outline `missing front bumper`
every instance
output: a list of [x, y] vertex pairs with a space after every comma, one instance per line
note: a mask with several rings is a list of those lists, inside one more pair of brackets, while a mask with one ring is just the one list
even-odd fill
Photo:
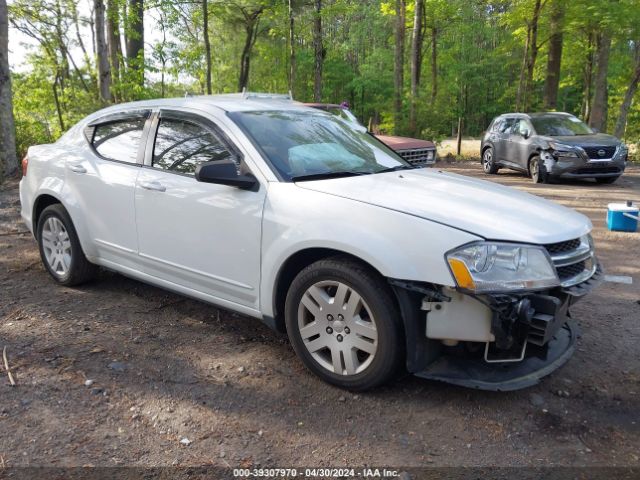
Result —
[[570, 320], [561, 327], [547, 344], [544, 349], [526, 356], [522, 361], [515, 363], [504, 363], [498, 364], [485, 362], [483, 358], [470, 358], [466, 356], [449, 355], [444, 354], [431, 363], [425, 370], [414, 374], [420, 377], [476, 389], [495, 391], [510, 391], [522, 389], [537, 384], [544, 377], [555, 371], [567, 362], [574, 352], [576, 341], [579, 335], [579, 330], [575, 322]]

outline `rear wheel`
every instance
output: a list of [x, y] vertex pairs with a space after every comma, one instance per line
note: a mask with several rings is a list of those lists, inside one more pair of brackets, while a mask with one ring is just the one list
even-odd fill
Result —
[[539, 156], [535, 155], [537, 156], [532, 157], [529, 164], [529, 171], [531, 179], [535, 183], [548, 183], [548, 176], [544, 165]]
[[97, 267], [89, 262], [82, 251], [76, 231], [68, 213], [62, 205], [56, 204], [48, 207], [42, 212], [38, 220], [37, 231], [37, 236], [41, 258], [44, 266], [57, 283], [67, 286], [79, 285], [93, 278], [97, 271]]
[[617, 181], [619, 177], [620, 176], [616, 176], [614, 177], [603, 177], [595, 178], [596, 182], [600, 184], [611, 184]]
[[382, 277], [371, 269], [347, 257], [332, 257], [312, 264], [300, 272], [292, 283], [286, 299], [285, 312], [288, 334], [294, 349], [307, 368], [327, 382], [350, 390], [364, 390], [378, 386], [392, 379], [400, 367], [403, 357], [403, 344], [398, 311], [388, 286]]
[[482, 165], [483, 169], [486, 174], [495, 174], [498, 172], [499, 168], [495, 163], [493, 155], [493, 151], [492, 147], [488, 147], [483, 153], [482, 158]]

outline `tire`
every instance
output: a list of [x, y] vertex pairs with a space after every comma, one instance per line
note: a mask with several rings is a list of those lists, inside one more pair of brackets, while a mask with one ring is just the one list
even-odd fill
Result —
[[[401, 330], [401, 319], [390, 288], [379, 274], [368, 267], [348, 257], [336, 256], [316, 262], [302, 270], [293, 281], [288, 292], [285, 305], [285, 319], [289, 338], [295, 351], [306, 367], [326, 382], [348, 390], [361, 391], [379, 386], [393, 379], [404, 360], [404, 340]], [[336, 297], [343, 300], [336, 304]]]
[[600, 184], [612, 184], [618, 180], [619, 176], [614, 176], [616, 177], [603, 177], [595, 178], [595, 181]]
[[481, 161], [483, 169], [486, 174], [497, 174], [500, 168], [495, 164], [495, 160], [493, 156], [493, 151], [492, 147], [487, 147], [484, 151], [482, 155], [482, 159]]
[[531, 178], [534, 183], [548, 183], [548, 176], [543, 163], [540, 161], [540, 157], [537, 154], [530, 159], [529, 164], [529, 173]]
[[37, 236], [41, 259], [45, 267], [54, 280], [61, 285], [72, 286], [84, 283], [94, 278], [98, 268], [87, 260], [82, 250], [75, 228], [67, 211], [60, 203], [46, 207], [38, 219]]

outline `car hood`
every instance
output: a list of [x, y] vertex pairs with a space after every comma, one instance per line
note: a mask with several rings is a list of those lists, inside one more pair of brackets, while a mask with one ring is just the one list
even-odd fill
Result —
[[394, 150], [418, 149], [425, 148], [434, 148], [435, 144], [430, 141], [418, 139], [404, 137], [381, 135], [376, 135], [376, 138], [384, 143], [389, 147]]
[[573, 146], [616, 146], [620, 144], [620, 140], [614, 136], [606, 134], [598, 133], [599, 134], [587, 135], [561, 136], [556, 136], [552, 137], [548, 136], [543, 137], [545, 140]]
[[[455, 174], [427, 169], [417, 169], [404, 171], [312, 181], [298, 182], [299, 187], [374, 205], [404, 213], [450, 226], [488, 239], [538, 244], [548, 244], [576, 238], [589, 232], [592, 228], [589, 219], [580, 213], [547, 200], [504, 186]], [[425, 248], [430, 240], [425, 238]]]

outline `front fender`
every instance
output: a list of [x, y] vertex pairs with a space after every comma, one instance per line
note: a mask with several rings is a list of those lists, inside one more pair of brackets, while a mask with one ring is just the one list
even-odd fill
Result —
[[388, 278], [428, 282], [441, 285], [454, 286], [454, 281], [445, 262], [445, 253], [457, 246], [480, 239], [472, 234], [410, 215], [369, 204], [306, 189], [302, 189], [291, 183], [272, 183], [270, 187], [264, 212], [263, 225], [261, 295], [261, 308], [264, 315], [273, 316], [273, 293], [280, 269], [291, 256], [302, 250], [313, 248], [325, 248], [347, 253], [364, 261]]

